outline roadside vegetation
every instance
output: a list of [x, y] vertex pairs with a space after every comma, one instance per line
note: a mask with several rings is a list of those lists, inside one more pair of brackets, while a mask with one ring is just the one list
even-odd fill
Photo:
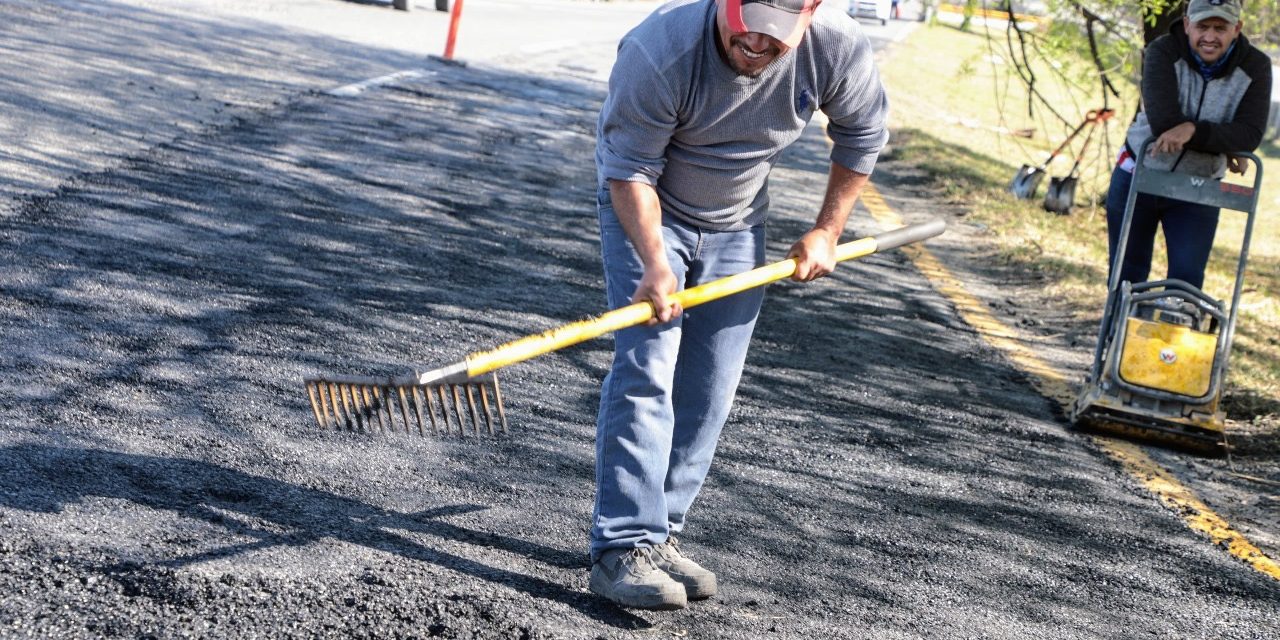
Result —
[[[1033, 200], [1017, 200], [1008, 189], [1021, 165], [1041, 166], [1088, 110], [1103, 106], [1101, 86], [1089, 60], [1067, 61], [1054, 68], [1033, 59], [1031, 69], [1039, 80], [1035, 86], [1062, 119], [1039, 101], [1028, 108], [1028, 91], [1013, 65], [1003, 28], [975, 26], [967, 33], [942, 24], [921, 27], [896, 47], [881, 69], [892, 103], [893, 157], [916, 164], [930, 175], [933, 187], [967, 211], [966, 218], [987, 228], [999, 251], [996, 258], [1018, 269], [1033, 270], [1045, 275], [1045, 298], [1060, 305], [1056, 312], [1097, 323], [1106, 294], [1107, 250], [1104, 200], [1112, 163], [1138, 100], [1132, 77], [1110, 77], [1121, 97], [1108, 100], [1117, 113], [1094, 138], [1081, 163], [1075, 206], [1069, 215], [1050, 214], [1040, 206], [1051, 178], [1069, 174], [1082, 138], [1050, 164]], [[1273, 141], [1258, 151], [1264, 162], [1264, 183], [1253, 235], [1227, 389], [1227, 411], [1232, 421], [1274, 424], [1280, 420], [1280, 316], [1280, 149]], [[1231, 294], [1246, 215], [1224, 210], [1204, 287], [1211, 296], [1226, 300]], [[1164, 274], [1163, 250], [1158, 239], [1153, 277]], [[1251, 174], [1231, 182], [1252, 183]]]

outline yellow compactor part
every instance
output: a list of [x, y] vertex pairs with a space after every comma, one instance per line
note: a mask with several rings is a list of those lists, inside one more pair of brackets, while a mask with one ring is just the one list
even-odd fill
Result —
[[1200, 332], [1185, 326], [1149, 321], [1137, 318], [1128, 318], [1125, 330], [1126, 334], [1120, 361], [1119, 373], [1121, 378], [1131, 384], [1197, 398], [1209, 394], [1217, 342], [1217, 335]]

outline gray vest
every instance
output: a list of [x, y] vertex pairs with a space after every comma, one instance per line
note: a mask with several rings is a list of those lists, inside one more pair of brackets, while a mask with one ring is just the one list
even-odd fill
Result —
[[[1175, 62], [1175, 72], [1178, 80], [1179, 102], [1183, 113], [1192, 120], [1223, 123], [1232, 121], [1243, 98], [1253, 79], [1238, 65], [1227, 76], [1206, 81], [1196, 68], [1185, 59], [1181, 58]], [[1157, 154], [1146, 159], [1146, 167], [1199, 176], [1221, 178], [1226, 172], [1226, 155], [1206, 153], [1183, 148], [1183, 152], [1170, 154]], [[1127, 143], [1136, 154], [1143, 142], [1153, 135], [1145, 112], [1140, 112], [1127, 132]]]

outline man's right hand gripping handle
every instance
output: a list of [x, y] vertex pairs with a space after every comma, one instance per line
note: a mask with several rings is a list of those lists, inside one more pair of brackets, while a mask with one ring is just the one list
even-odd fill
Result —
[[670, 300], [669, 296], [678, 290], [678, 282], [668, 262], [662, 236], [661, 207], [657, 192], [652, 186], [643, 183], [611, 180], [609, 184], [611, 198], [614, 210], [623, 228], [636, 250], [644, 266], [644, 273], [632, 298], [632, 302], [648, 301], [655, 309], [655, 317], [647, 324], [652, 325], [668, 322], [684, 312], [679, 303]]

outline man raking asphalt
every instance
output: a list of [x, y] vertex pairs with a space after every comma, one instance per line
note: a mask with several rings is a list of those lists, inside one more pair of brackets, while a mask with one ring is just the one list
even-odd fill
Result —
[[817, 0], [676, 0], [659, 9], [621, 40], [597, 130], [598, 213], [609, 307], [648, 300], [658, 312], [653, 322], [616, 333], [613, 366], [604, 380], [597, 423], [595, 503], [591, 531], [591, 590], [623, 606], [668, 609], [717, 594], [717, 576], [685, 556], [676, 538], [705, 479], [739, 381], [764, 290], [755, 289], [687, 311], [671, 300], [673, 292], [765, 263], [765, 231], [770, 205], [767, 177], [784, 149], [797, 139], [817, 110], [825, 112], [833, 145], [826, 195], [813, 227], [792, 245], [788, 255], [798, 262], [792, 280], [808, 282], [832, 272], [837, 241], [887, 139], [887, 100], [873, 62], [872, 47], [855, 22], [838, 12], [816, 15]]

